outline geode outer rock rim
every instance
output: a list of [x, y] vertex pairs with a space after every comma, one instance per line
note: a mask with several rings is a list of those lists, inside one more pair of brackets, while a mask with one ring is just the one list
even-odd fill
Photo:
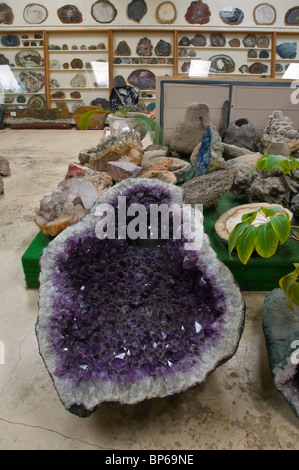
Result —
[[[59, 359], [53, 345], [49, 329], [52, 312], [52, 296], [59, 295], [59, 288], [53, 281], [53, 272], [57, 269], [56, 258], [58, 253], [62, 253], [71, 237], [79, 236], [94, 228], [99, 219], [95, 214], [97, 206], [101, 203], [112, 203], [118, 196], [123, 194], [140, 184], [145, 185], [151, 191], [158, 187], [163, 192], [170, 195], [169, 204], [175, 203], [182, 204], [182, 188], [172, 186], [157, 180], [133, 178], [122, 181], [103, 194], [89, 212], [81, 221], [66, 229], [51, 242], [44, 251], [41, 260], [39, 315], [36, 326], [36, 332], [40, 353], [60, 399], [67, 410], [82, 417], [89, 416], [102, 402], [118, 402], [124, 404], [132, 404], [151, 398], [163, 397], [184, 391], [197, 384], [204, 382], [206, 378], [213, 370], [233, 356], [237, 349], [243, 329], [245, 305], [240, 291], [229, 269], [221, 262], [210, 246], [208, 235], [203, 234], [203, 244], [200, 251], [191, 252], [196, 255], [196, 269], [204, 274], [206, 282], [213, 282], [213, 287], [218, 293], [215, 299], [216, 303], [220, 301], [221, 317], [218, 327], [217, 334], [213, 334], [201, 350], [200, 357], [192, 357], [191, 365], [187, 372], [178, 370], [161, 378], [149, 375], [135, 381], [125, 387], [119, 386], [112, 380], [92, 380], [88, 382], [82, 382], [75, 388], [73, 381], [63, 376], [57, 377], [55, 373], [59, 363]], [[188, 266], [191, 254], [187, 252], [184, 258], [183, 265], [185, 270], [195, 269], [194, 263]]]

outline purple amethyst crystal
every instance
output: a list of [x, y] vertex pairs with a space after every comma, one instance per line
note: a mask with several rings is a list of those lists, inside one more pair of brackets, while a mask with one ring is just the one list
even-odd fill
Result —
[[80, 416], [87, 416], [103, 402], [115, 402], [131, 404], [153, 397], [162, 397], [185, 390], [204, 381], [209, 373], [235, 353], [241, 335], [244, 318], [244, 302], [230, 272], [219, 260], [209, 244], [207, 236], [203, 234], [203, 243], [200, 249], [186, 249], [187, 235], [183, 232], [181, 238], [174, 237], [171, 229], [168, 238], [153, 240], [121, 238], [116, 230], [116, 238], [98, 238], [95, 228], [99, 218], [97, 210], [100, 204], [108, 203], [114, 208], [117, 219], [119, 196], [125, 196], [127, 207], [141, 203], [149, 214], [151, 206], [159, 203], [169, 208], [169, 225], [173, 219], [171, 204], [182, 208], [182, 189], [156, 180], [133, 178], [120, 182], [100, 197], [91, 210], [81, 221], [66, 229], [52, 241], [44, 251], [41, 261], [40, 292], [40, 310], [36, 330], [40, 352], [59, 396], [66, 409]]

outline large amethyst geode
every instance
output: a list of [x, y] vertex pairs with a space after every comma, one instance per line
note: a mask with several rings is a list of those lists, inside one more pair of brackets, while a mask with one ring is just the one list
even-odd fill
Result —
[[[131, 404], [155, 397], [164, 397], [187, 389], [205, 380], [208, 374], [234, 354], [238, 346], [244, 323], [244, 304], [240, 291], [227, 267], [221, 263], [210, 245], [206, 233], [200, 248], [187, 246], [188, 238], [183, 228], [181, 238], [170, 229], [168, 240], [161, 232], [158, 239], [123, 237], [116, 229], [116, 238], [108, 237], [100, 239], [96, 228], [107, 212], [98, 216], [100, 204], [110, 204], [117, 217], [119, 196], [125, 196], [126, 207], [141, 203], [149, 213], [154, 204], [166, 207], [169, 213], [169, 226], [174, 215], [171, 208], [172, 203], [182, 211], [183, 190], [155, 179], [135, 178], [122, 181], [105, 192], [81, 221], [67, 228], [52, 241], [44, 251], [41, 260], [39, 316], [36, 329], [40, 352], [61, 401], [67, 410], [82, 417], [87, 416], [103, 402], [115, 402]], [[194, 217], [202, 219], [202, 213], [194, 211], [191, 218], [194, 227]], [[133, 220], [128, 213], [124, 223], [127, 227]]]

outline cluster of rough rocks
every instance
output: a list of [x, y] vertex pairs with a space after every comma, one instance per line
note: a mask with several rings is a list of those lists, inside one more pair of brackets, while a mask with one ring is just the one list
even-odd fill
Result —
[[[281, 111], [274, 111], [268, 118], [262, 137], [258, 143], [256, 131], [252, 123], [245, 117], [232, 122], [220, 134], [211, 123], [210, 114], [208, 106], [202, 103], [193, 103], [188, 107], [184, 116], [175, 129], [171, 137], [170, 144], [171, 148], [182, 155], [189, 156], [195, 168], [194, 179], [182, 185], [188, 195], [188, 202], [192, 200], [191, 187], [193, 194], [193, 200], [199, 204], [201, 196], [204, 203], [210, 205], [206, 195], [210, 191], [210, 203], [215, 202], [223, 193], [224, 188], [231, 189], [235, 195], [245, 194], [248, 202], [264, 202], [281, 204], [292, 211], [295, 217], [299, 217], [299, 174], [284, 175], [279, 168], [269, 172], [265, 171], [260, 172], [254, 168], [258, 159], [265, 153], [278, 155], [298, 157], [299, 143], [299, 134], [290, 118], [284, 116]], [[218, 170], [227, 170], [223, 174], [221, 183], [215, 174], [209, 177], [209, 186], [207, 186], [207, 178], [202, 176], [213, 173]], [[233, 183], [229, 186], [230, 176], [228, 172], [233, 174]]]
[[[292, 155], [296, 156], [299, 149], [299, 134], [294, 128], [293, 122], [280, 111], [275, 111], [270, 115], [260, 142], [257, 142], [256, 130], [248, 118], [242, 118], [230, 123], [219, 131], [211, 123], [209, 107], [203, 103], [192, 103], [188, 107], [183, 117], [174, 130], [169, 145], [150, 146], [144, 149], [138, 132], [126, 130], [119, 135], [110, 136], [94, 147], [83, 149], [78, 154], [78, 161], [71, 164], [64, 180], [60, 183], [51, 196], [45, 196], [36, 212], [35, 222], [44, 233], [54, 236], [84, 216], [98, 197], [114, 184], [128, 178], [157, 178], [167, 183], [176, 184], [183, 184], [186, 202], [201, 203], [208, 208], [230, 189], [235, 195], [245, 194], [248, 202], [264, 202], [281, 204], [292, 211], [295, 216], [299, 216], [299, 177], [295, 175], [284, 175], [278, 168], [269, 173], [265, 171], [261, 173], [254, 168], [258, 159], [262, 154], [267, 153], [287, 156]], [[195, 171], [190, 179], [192, 167], [188, 161], [190, 159]], [[189, 181], [184, 182], [189, 175]]]
[[5, 177], [10, 175], [11, 173], [9, 162], [7, 158], [2, 156], [0, 156], [0, 194], [3, 194], [4, 192], [4, 187], [3, 176]]
[[167, 146], [151, 146], [144, 150], [139, 133], [134, 131], [125, 131], [119, 135], [110, 137], [95, 147], [81, 150], [78, 156], [79, 162], [74, 162], [70, 164], [65, 177], [51, 195], [43, 197], [36, 212], [34, 220], [40, 229], [48, 236], [55, 236], [69, 226], [81, 219], [90, 209], [99, 196], [114, 184], [128, 178], [157, 178], [167, 183], [176, 184], [184, 181], [192, 169], [190, 164], [182, 159], [173, 157]]

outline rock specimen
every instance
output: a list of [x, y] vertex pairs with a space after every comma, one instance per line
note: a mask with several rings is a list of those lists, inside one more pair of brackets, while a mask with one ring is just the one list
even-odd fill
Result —
[[212, 173], [203, 175], [198, 177], [195, 177], [183, 184], [182, 188], [184, 192], [184, 204], [202, 204], [204, 209], [209, 207], [216, 203], [218, 199], [226, 194], [231, 188], [233, 184], [233, 175], [228, 171], [224, 170], [220, 170]]
[[143, 0], [133, 0], [128, 4], [127, 11], [128, 18], [138, 23], [139, 23], [144, 16], [147, 12], [147, 6], [145, 1]]
[[261, 48], [265, 48], [265, 49], [269, 47], [270, 45], [270, 39], [266, 36], [261, 36], [257, 38], [256, 43], [257, 47]]
[[138, 70], [133, 70], [130, 74], [127, 79], [128, 83], [137, 88], [143, 90], [155, 90], [156, 86], [156, 77], [154, 73], [150, 70], [146, 69], [136, 69]]
[[254, 34], [250, 33], [245, 36], [242, 42], [243, 42], [244, 47], [255, 47], [257, 39], [257, 36]]
[[268, 121], [263, 133], [261, 140], [262, 144], [266, 149], [271, 142], [279, 142], [283, 141], [287, 143], [294, 139], [299, 139], [299, 134], [297, 130], [295, 130], [294, 125], [292, 121], [289, 117], [283, 115], [283, 111], [276, 110], [269, 116]]
[[91, 14], [92, 16], [95, 20], [96, 21], [100, 23], [110, 23], [114, 20], [117, 15], [117, 10], [113, 4], [108, 0], [98, 0], [92, 5], [91, 10]]
[[135, 164], [131, 162], [125, 161], [116, 161], [112, 162], [108, 162], [107, 164], [108, 168], [108, 172], [109, 174], [115, 182], [119, 182], [127, 178], [135, 178], [139, 176], [142, 170], [142, 167]]
[[275, 23], [276, 19], [276, 12], [275, 8], [271, 5], [267, 3], [262, 3], [258, 5], [257, 5], [254, 10], [253, 15], [255, 23], [259, 25], [271, 25]]
[[178, 124], [173, 132], [170, 142], [170, 147], [180, 153], [188, 155], [191, 155], [195, 147], [201, 140], [207, 126], [210, 122], [210, 112], [208, 106], [203, 103], [192, 103], [187, 108], [182, 120]]
[[65, 24], [77, 24], [82, 22], [83, 20], [82, 14], [79, 10], [75, 5], [70, 5], [70, 4], [62, 7], [57, 10], [57, 14], [61, 22]]
[[3, 194], [4, 192], [4, 185], [2, 176], [0, 174], [0, 194]]
[[83, 69], [84, 65], [83, 66], [83, 61], [79, 58], [76, 58], [72, 59], [72, 60], [70, 64], [73, 70], [74, 69]]
[[99, 196], [109, 188], [112, 184], [112, 178], [106, 173], [89, 171], [79, 176], [69, 177], [69, 175], [64, 180], [60, 182], [56, 190], [50, 196], [46, 196], [41, 200], [39, 209], [36, 209], [36, 214], [34, 221], [40, 230], [48, 236], [55, 236], [62, 232], [67, 227], [78, 221], [88, 212]]
[[143, 147], [140, 139], [140, 135], [134, 131], [128, 131], [123, 133], [118, 137], [113, 137], [105, 142], [97, 148], [95, 154], [91, 154], [88, 165], [92, 169], [96, 171], [108, 171], [108, 162], [117, 161], [126, 161], [131, 162], [140, 167], [144, 153]]
[[256, 74], [264, 74], [268, 72], [268, 66], [265, 64], [258, 62], [256, 62], [251, 65], [250, 65], [249, 69], [249, 73]]
[[171, 45], [170, 43], [166, 41], [161, 39], [159, 41], [155, 47], [155, 54], [158, 56], [169, 56], [171, 53]]
[[18, 47], [20, 44], [20, 40], [18, 36], [12, 34], [8, 34], [1, 37], [1, 42], [4, 46], [9, 47]]
[[[190, 247], [187, 243], [194, 238], [183, 223], [181, 238], [171, 236], [163, 240], [162, 227], [158, 221], [157, 234], [162, 233], [162, 240], [148, 237], [144, 240], [137, 231], [135, 239], [130, 236], [132, 217], [128, 215], [116, 228], [116, 237], [101, 237], [101, 225], [106, 221], [102, 206], [108, 204], [116, 215], [120, 213], [119, 196], [125, 197], [126, 208], [132, 210], [137, 203], [144, 208], [145, 216], [150, 217], [150, 206], [162, 204], [171, 221], [171, 205], [176, 203], [176, 214], [182, 218], [183, 191], [178, 187], [154, 180], [134, 178], [122, 181], [106, 192], [97, 202], [86, 217], [74, 226], [69, 227], [46, 247], [41, 258], [39, 313], [36, 328], [39, 350], [62, 404], [68, 411], [81, 417], [87, 417], [103, 402], [132, 404], [153, 398], [160, 398], [187, 390], [196, 384], [203, 383], [209, 374], [235, 354], [243, 330], [245, 305], [239, 289], [227, 267], [221, 263], [210, 245], [208, 236], [203, 233], [203, 242]], [[202, 227], [202, 214], [197, 210], [191, 221]], [[170, 221], [169, 228], [171, 234], [173, 225]]]
[[226, 44], [226, 40], [225, 36], [221, 33], [212, 33], [210, 36], [211, 46], [216, 47], [224, 47]]
[[288, 25], [298, 25], [299, 23], [299, 7], [297, 6], [288, 10], [285, 16], [285, 24]]
[[156, 16], [157, 23], [164, 24], [171, 24], [175, 22], [177, 14], [175, 5], [171, 2], [164, 2], [157, 6], [155, 17]]
[[10, 25], [13, 23], [14, 19], [14, 15], [13, 11], [11, 7], [5, 3], [1, 3], [0, 6], [0, 24], [6, 24]]
[[200, 25], [207, 24], [210, 20], [211, 12], [208, 5], [201, 0], [197, 0], [199, 1], [192, 1], [186, 12], [185, 17], [186, 21], [191, 24], [202, 24]]
[[26, 51], [21, 51], [17, 53], [15, 57], [16, 65], [22, 67], [43, 67], [44, 63], [44, 59], [42, 57], [37, 51], [33, 50], [24, 50]]
[[276, 53], [283, 59], [293, 59], [296, 57], [297, 53], [297, 42], [285, 42], [276, 46]]
[[11, 173], [9, 162], [7, 158], [2, 156], [0, 156], [0, 175], [3, 176], [9, 176]]
[[47, 18], [48, 17], [48, 13], [47, 9], [43, 6], [39, 4], [33, 3], [31, 3], [25, 7], [23, 14], [25, 21], [29, 24], [40, 24], [44, 22]]
[[[168, 146], [157, 148], [159, 149], [149, 148], [145, 149], [144, 156], [142, 160], [142, 167], [145, 171], [157, 163], [165, 161], [168, 154], [169, 150]], [[171, 164], [167, 166], [167, 170], [173, 173], [176, 178], [176, 182], [179, 183], [183, 182], [191, 172], [192, 170], [190, 163], [180, 158], [170, 157]]]
[[8, 58], [6, 58], [4, 54], [1, 53], [0, 56], [0, 65], [9, 65], [10, 62]]
[[131, 50], [126, 41], [124, 40], [122, 41], [120, 41], [115, 51], [115, 55], [126, 56], [130, 56], [131, 54]]
[[219, 14], [223, 22], [230, 25], [236, 25], [241, 24], [244, 18], [244, 14], [243, 11], [238, 8], [232, 7], [225, 7], [220, 10]]
[[74, 75], [70, 82], [71, 87], [78, 88], [85, 88], [86, 86], [86, 78], [84, 74], [80, 73]]
[[25, 72], [21, 72], [18, 77], [17, 80], [21, 85], [25, 87], [26, 91], [29, 93], [34, 93], [38, 91], [44, 86], [45, 78], [43, 74], [32, 71], [29, 71]]
[[254, 127], [248, 119], [244, 118], [240, 118], [235, 121], [232, 121], [228, 126], [226, 130], [224, 135], [223, 142], [240, 147], [244, 147], [252, 151], [256, 151], [256, 132]]
[[211, 61], [210, 71], [214, 73], [230, 73], [234, 72], [235, 68], [235, 63], [231, 57], [223, 54], [218, 54], [220, 55], [215, 55], [209, 58], [209, 61]]
[[150, 39], [146, 37], [144, 37], [140, 39], [137, 45], [136, 51], [139, 56], [152, 56], [152, 53], [153, 47]]
[[285, 294], [281, 289], [277, 288], [272, 291], [265, 299], [263, 310], [263, 329], [267, 346], [269, 363], [273, 382], [275, 386], [285, 400], [290, 405], [297, 417], [299, 417], [299, 398], [298, 394], [299, 382], [298, 354], [299, 340], [299, 309], [296, 305], [293, 312], [287, 308]]
[[229, 39], [228, 43], [230, 46], [231, 47], [240, 47], [240, 40], [238, 38], [234, 38], [230, 40]]
[[220, 136], [216, 128], [213, 126], [208, 125], [204, 133], [202, 140], [195, 148], [190, 158], [194, 166], [194, 177], [200, 176], [206, 173], [209, 173], [216, 170], [225, 169], [226, 167], [225, 161], [222, 157], [222, 149]]
[[207, 41], [205, 36], [199, 33], [197, 33], [197, 35], [196, 33], [192, 39], [191, 37], [191, 41], [190, 41], [193, 46], [202, 46], [202, 47], [206, 46]]

